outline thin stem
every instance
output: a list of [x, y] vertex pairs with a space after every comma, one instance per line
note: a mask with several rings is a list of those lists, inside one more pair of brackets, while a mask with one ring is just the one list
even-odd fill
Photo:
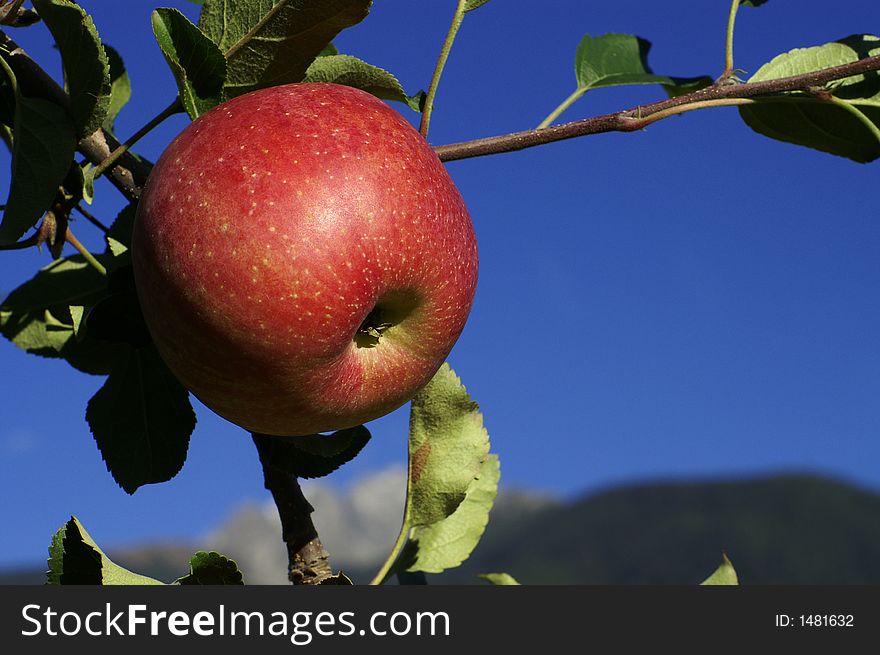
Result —
[[96, 217], [80, 205], [80, 204], [74, 205], [74, 209], [87, 219], [91, 223], [97, 227], [101, 230], [106, 234], [110, 232], [110, 228], [107, 226]]
[[866, 115], [859, 108], [849, 101], [832, 96], [830, 96], [827, 101], [849, 112], [863, 124], [873, 135], [876, 140], [880, 143], [880, 128]]
[[553, 123], [558, 117], [576, 101], [588, 90], [588, 87], [579, 87], [569, 96], [540, 123], [537, 127], [537, 129], [542, 129], [547, 127]]
[[[397, 560], [402, 550], [408, 539], [409, 531], [402, 528], [393, 547], [387, 559], [371, 581], [369, 585], [381, 585], [389, 574], [390, 570]], [[408, 525], [408, 516], [409, 508], [407, 507], [403, 521], [403, 526]]]
[[[683, 106], [691, 107], [698, 103], [727, 99], [748, 98], [779, 102], [793, 101], [793, 97], [782, 94], [799, 91], [812, 94], [817, 87], [821, 88], [828, 82], [880, 70], [880, 54], [858, 61], [794, 76], [759, 82], [732, 85], [718, 83], [695, 92], [626, 110], [560, 125], [446, 145], [434, 148], [436, 154], [443, 162], [519, 150], [562, 140], [593, 134], [616, 131], [625, 132], [637, 131], [657, 120], [654, 115], [659, 114], [663, 117], [682, 112], [667, 112], [672, 108]], [[716, 106], [725, 103], [699, 104], [699, 107]]]
[[427, 139], [434, 101], [440, 79], [456, 36], [464, 17], [466, 0], [459, 0], [454, 16], [436, 64], [427, 94], [423, 111], [419, 130], [423, 137]]
[[166, 119], [173, 115], [182, 111], [182, 106], [178, 97], [175, 100], [152, 119], [127, 140], [111, 152], [109, 156], [96, 166], [93, 172], [93, 178], [97, 179], [144, 136], [151, 131]]
[[725, 67], [719, 81], [725, 81], [731, 77], [733, 70], [734, 61], [733, 56], [733, 39], [735, 22], [741, 0], [732, 0], [727, 23], [725, 43]]
[[73, 246], [93, 268], [103, 275], [107, 276], [107, 270], [89, 251], [75, 236], [68, 226], [65, 235], [65, 240]]

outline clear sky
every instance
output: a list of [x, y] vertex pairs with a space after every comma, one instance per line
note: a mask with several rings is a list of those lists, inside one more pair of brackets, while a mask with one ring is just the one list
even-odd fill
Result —
[[[475, 308], [450, 361], [483, 409], [495, 452], [502, 458], [502, 485], [535, 488], [566, 496], [635, 480], [743, 475], [792, 470], [818, 471], [880, 490], [880, 222], [877, 211], [878, 164], [867, 166], [759, 137], [740, 121], [735, 109], [724, 108], [668, 119], [640, 133], [602, 135], [447, 165], [472, 212], [480, 247], [481, 269]], [[108, 475], [84, 419], [85, 403], [104, 381], [75, 372], [59, 360], [37, 359], [2, 341], [0, 348], [0, 490], [3, 513], [0, 567], [42, 559], [51, 535], [71, 514], [77, 514], [101, 544], [198, 536], [243, 499], [266, 498], [251, 437], [197, 404], [199, 421], [184, 470], [170, 483], [149, 486], [128, 497]], [[689, 0], [675, 3], [494, 0], [466, 18], [440, 87], [429, 141], [442, 144], [533, 127], [574, 89], [573, 56], [584, 33], [631, 32], [652, 40], [651, 64], [657, 73], [684, 76], [721, 73], [728, 1]], [[796, 47], [816, 45], [855, 33], [880, 33], [880, 7], [875, 0], [806, 1], [772, 0], [760, 9], [742, 9], [737, 26], [736, 65], [749, 74], [776, 54]], [[339, 49], [394, 72], [410, 93], [427, 86], [455, 1], [380, 0], [366, 21], [337, 39]], [[121, 52], [133, 81], [135, 97], [117, 120], [117, 132], [125, 138], [168, 104], [177, 91], [149, 28], [153, 1], [86, 1], [103, 39]], [[374, 438], [358, 459], [330, 477], [340, 485], [387, 465], [406, 461], [406, 409], [370, 425]], [[561, 118], [569, 121], [661, 98], [659, 86], [593, 91]], [[45, 252], [0, 253], [0, 296], [8, 292], [49, 261]], [[61, 71], [43, 26], [14, 32], [13, 36], [54, 75]], [[140, 151], [154, 160], [186, 120], [176, 116], [143, 141]], [[120, 196], [105, 182], [97, 190], [94, 212], [109, 222], [121, 206]], [[83, 223], [77, 234], [99, 250], [99, 235]], [[196, 20], [198, 7], [182, 0], [167, 0]]]

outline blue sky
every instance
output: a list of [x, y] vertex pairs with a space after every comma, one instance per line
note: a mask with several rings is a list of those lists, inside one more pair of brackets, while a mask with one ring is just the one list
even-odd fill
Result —
[[[594, 136], [448, 166], [472, 213], [480, 246], [481, 271], [474, 311], [450, 361], [480, 405], [502, 467], [502, 485], [542, 489], [566, 496], [635, 480], [748, 475], [810, 469], [880, 490], [880, 302], [880, 225], [876, 211], [877, 164], [867, 166], [758, 137], [729, 108], [696, 112], [661, 122], [640, 133]], [[106, 472], [83, 417], [86, 402], [103, 380], [23, 353], [4, 341], [0, 346], [3, 421], [0, 425], [0, 492], [5, 497], [0, 567], [41, 559], [53, 530], [75, 513], [102, 544], [198, 536], [243, 499], [266, 497], [250, 436], [197, 405], [199, 421], [184, 470], [172, 481], [125, 495]], [[631, 32], [652, 40], [651, 63], [657, 73], [683, 76], [721, 73], [727, 2], [606, 3], [554, 0], [535, 12], [533, 3], [494, 0], [466, 18], [440, 87], [429, 141], [442, 144], [533, 127], [574, 89], [573, 52], [583, 33]], [[880, 29], [880, 8], [874, 0], [806, 1], [773, 0], [760, 9], [742, 9], [737, 27], [736, 65], [749, 73], [779, 52]], [[426, 87], [455, 2], [381, 0], [364, 23], [339, 37], [338, 48], [394, 72], [410, 92]], [[133, 80], [135, 97], [117, 120], [117, 132], [125, 138], [168, 104], [176, 90], [150, 30], [151, 1], [87, 2], [103, 39], [121, 52]], [[387, 465], [406, 461], [406, 409], [371, 424], [374, 438], [358, 459], [330, 478], [340, 486]], [[649, 86], [593, 91], [561, 118], [568, 121], [659, 99], [661, 89]], [[3, 296], [49, 260], [29, 251], [0, 254], [0, 292]], [[12, 35], [54, 75], [60, 68], [42, 26]], [[176, 116], [142, 142], [141, 152], [154, 159], [186, 120]], [[109, 221], [122, 205], [117, 192], [101, 183], [93, 210]], [[99, 235], [83, 223], [77, 234], [99, 249]], [[41, 405], [45, 388], [63, 392], [51, 408]], [[195, 19], [199, 8], [181, 0], [168, 1]]]

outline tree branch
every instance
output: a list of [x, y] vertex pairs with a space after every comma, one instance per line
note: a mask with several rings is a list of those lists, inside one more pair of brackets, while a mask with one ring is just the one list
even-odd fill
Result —
[[[795, 76], [761, 82], [740, 84], [716, 84], [692, 93], [622, 111], [560, 125], [435, 147], [435, 152], [443, 162], [519, 150], [571, 138], [614, 131], [627, 132], [637, 131], [663, 117], [702, 107], [723, 104], [739, 104], [736, 100], [771, 98], [787, 92], [798, 91], [809, 92], [814, 88], [832, 81], [880, 70], [880, 54], [847, 64]], [[727, 103], [716, 102], [722, 100], [731, 101]]]
[[288, 549], [288, 578], [295, 585], [317, 585], [333, 575], [328, 553], [323, 546], [310, 516], [314, 509], [304, 496], [296, 477], [272, 466], [272, 456], [274, 441], [278, 438], [254, 433], [253, 439], [258, 451], [264, 474], [265, 488], [270, 491], [278, 509], [282, 525], [282, 537]]
[[[5, 51], [3, 55], [13, 70], [24, 95], [43, 98], [70, 110], [70, 100], [67, 94], [33, 59], [4, 32], [0, 31], [0, 50]], [[107, 179], [130, 201], [136, 200], [149, 173], [149, 166], [132, 155], [128, 153], [122, 156], [110, 172]], [[93, 165], [98, 165], [108, 157], [120, 144], [113, 136], [100, 129], [93, 134], [81, 139], [76, 147]]]

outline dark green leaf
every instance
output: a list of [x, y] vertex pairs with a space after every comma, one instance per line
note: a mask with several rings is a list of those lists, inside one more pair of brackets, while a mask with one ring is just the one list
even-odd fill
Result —
[[370, 432], [363, 425], [352, 428], [340, 430], [328, 435], [317, 435], [287, 438], [264, 435], [253, 435], [265, 444], [269, 465], [273, 468], [299, 478], [311, 479], [326, 476], [354, 458], [371, 438]]
[[[64, 358], [77, 369], [91, 374], [108, 374], [122, 349], [118, 345], [87, 338], [74, 338], [74, 323], [69, 306], [89, 306], [101, 300], [107, 293], [107, 278], [99, 273], [79, 255], [52, 262], [31, 279], [12, 292], [0, 305], [0, 332], [16, 345], [29, 353], [47, 357]], [[97, 258], [107, 264], [108, 258], [102, 255]]]
[[0, 123], [12, 129], [14, 123], [16, 99], [15, 98], [15, 86], [6, 73], [0, 74]]
[[[9, 194], [0, 227], [0, 245], [7, 245], [15, 242], [33, 226], [49, 208], [68, 172], [75, 150], [76, 141], [74, 128], [66, 111], [59, 106], [41, 98], [26, 98], [17, 90], [15, 94], [14, 143], [12, 162], [12, 177]], [[0, 60], [10, 83], [15, 86], [13, 74], [4, 60]]]
[[340, 54], [338, 50], [335, 45], [331, 42], [326, 45], [318, 54], [318, 57], [320, 57]]
[[47, 582], [52, 585], [70, 585], [75, 584], [98, 585], [162, 585], [160, 581], [128, 571], [111, 561], [96, 544], [76, 517], [72, 517], [54, 536], [49, 551]]
[[115, 49], [105, 44], [104, 48], [108, 57], [111, 86], [110, 100], [107, 115], [104, 120], [103, 127], [111, 133], [114, 128], [114, 123], [117, 116], [130, 99], [132, 92], [131, 83], [122, 58]]
[[109, 471], [119, 485], [128, 493], [132, 493], [145, 484], [167, 481], [179, 472], [185, 460], [190, 436], [196, 421], [186, 390], [168, 369], [153, 346], [149, 345], [141, 348], [129, 348], [127, 354], [119, 358], [105, 384], [90, 400], [87, 407], [86, 418]]
[[636, 36], [627, 34], [608, 34], [592, 37], [588, 34], [583, 37], [576, 51], [575, 70], [579, 89], [585, 90], [616, 85], [657, 84], [673, 87], [677, 85], [677, 80], [693, 83], [697, 78], [676, 78], [654, 74], [648, 64], [647, 59], [651, 44], [646, 40]]
[[740, 0], [740, 6], [756, 7], [760, 6], [766, 3], [769, 0]]
[[397, 79], [389, 72], [348, 55], [325, 55], [316, 59], [307, 70], [303, 82], [320, 82], [341, 84], [361, 89], [383, 99], [405, 103], [418, 112], [420, 96], [408, 96]]
[[493, 585], [501, 585], [503, 586], [516, 585], [520, 584], [514, 577], [507, 573], [484, 573], [477, 576]]
[[[768, 100], [758, 104], [746, 105], [739, 108], [741, 117], [750, 127], [764, 136], [845, 157], [861, 163], [867, 163], [880, 157], [880, 78], [876, 73], [855, 76], [828, 84], [827, 89], [841, 106], [799, 93], [789, 93], [783, 101]], [[758, 70], [748, 82], [759, 82], [802, 74], [828, 67], [846, 64], [880, 53], [880, 37], [868, 35], [854, 35], [838, 41], [815, 47], [796, 49], [778, 56]]]
[[184, 108], [193, 119], [219, 103], [226, 75], [226, 63], [223, 54], [216, 44], [185, 16], [179, 10], [167, 8], [159, 8], [152, 13], [153, 30], [157, 41], [173, 73], [179, 89], [179, 96]]
[[669, 97], [676, 97], [697, 91], [710, 86], [713, 82], [712, 78], [708, 76], [700, 76], [692, 78], [680, 77], [669, 77], [675, 83], [672, 85], [662, 84], [663, 87]]
[[732, 564], [725, 553], [722, 556], [722, 561], [718, 568], [714, 573], [701, 583], [701, 585], [739, 585], [737, 574]]
[[176, 584], [183, 585], [244, 585], [243, 577], [237, 566], [236, 562], [216, 552], [199, 551], [191, 558], [189, 574], [176, 580]]
[[110, 103], [111, 85], [108, 59], [91, 17], [75, 3], [68, 0], [33, 0], [33, 4], [50, 30], [61, 53], [67, 85], [71, 101], [71, 110], [77, 132], [80, 136], [89, 136], [102, 125], [107, 115]]
[[250, 0], [246, 2], [227, 2], [223, 0], [206, 0], [199, 21], [199, 26], [207, 36], [217, 44], [227, 59], [228, 69], [224, 100], [259, 88], [302, 81], [308, 67], [341, 30], [356, 24], [365, 18], [372, 0], [324, 0], [320, 2], [309, 2], [305, 0]]
[[107, 235], [107, 239], [113, 239], [128, 248], [131, 246], [132, 236], [137, 206], [136, 204], [129, 204], [118, 215], [110, 227], [110, 231]]
[[152, 341], [141, 310], [134, 284], [132, 266], [126, 265], [113, 270], [107, 295], [96, 303], [88, 312], [85, 321], [87, 333], [91, 337], [111, 342], [125, 343], [137, 347], [148, 346]]

